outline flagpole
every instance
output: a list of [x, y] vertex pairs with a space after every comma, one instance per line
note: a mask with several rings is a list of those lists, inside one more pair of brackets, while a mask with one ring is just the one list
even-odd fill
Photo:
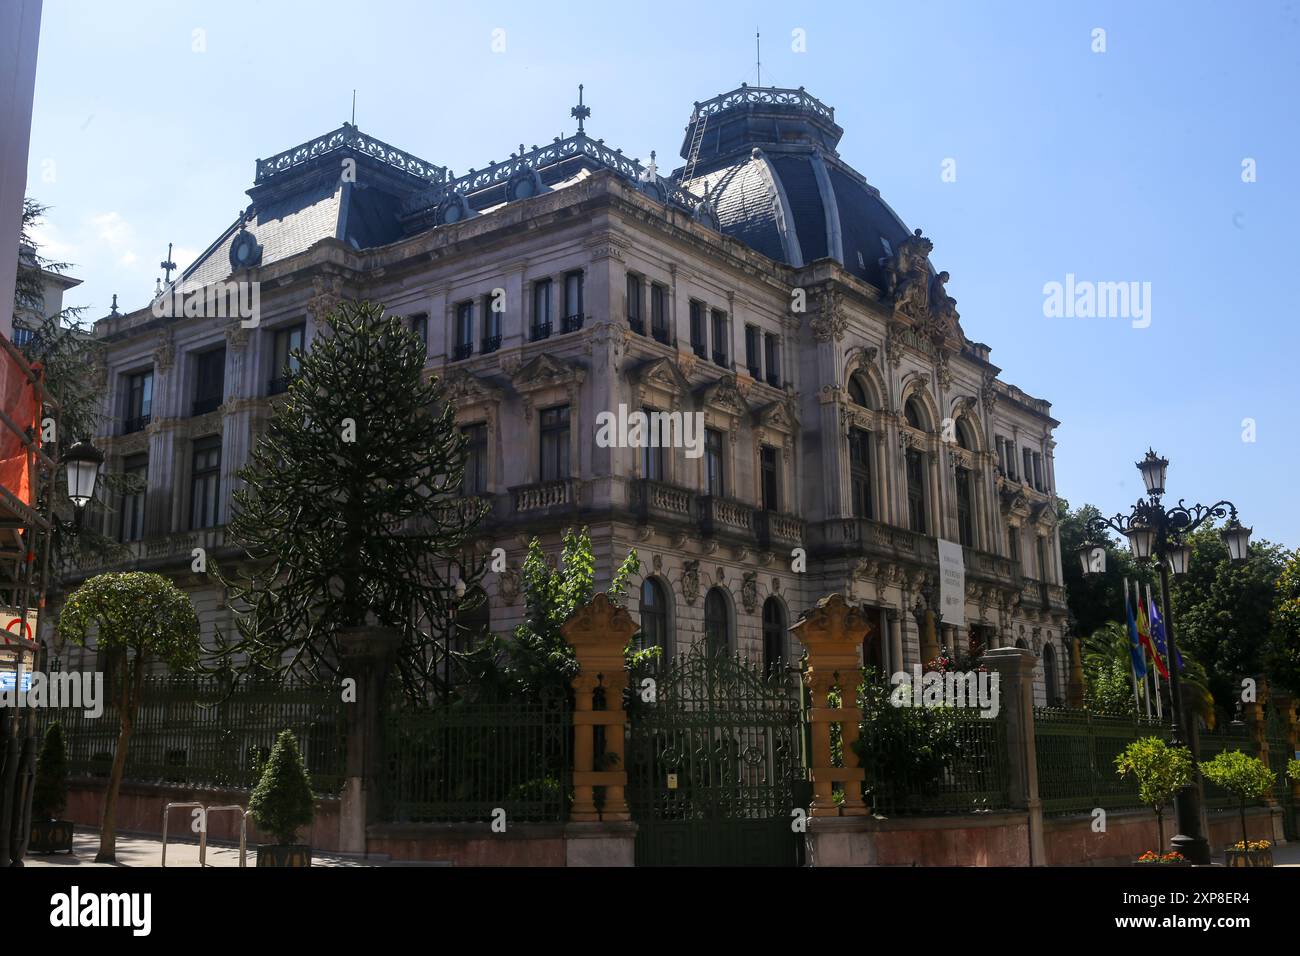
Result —
[[[1155, 644], [1153, 632], [1153, 648], [1157, 657], [1157, 665], [1155, 669], [1153, 678], [1155, 687], [1156, 711], [1158, 719], [1163, 719], [1163, 711], [1160, 691], [1159, 666], [1161, 662], [1159, 658], [1160, 650]], [[1146, 597], [1148, 609], [1148, 615], [1152, 622], [1149, 626], [1154, 630], [1154, 616], [1151, 612], [1154, 608], [1151, 593], [1151, 585], [1146, 583]]]
[[[1141, 709], [1136, 672], [1133, 655], [1130, 648], [1129, 659], [1135, 706], [1135, 713], [1140, 713]], [[1129, 616], [1129, 604], [1128, 578], [1124, 578], [1124, 596], [1126, 625], [1125, 626], [1126, 642], [1132, 645], [1133, 635], [1128, 631], [1127, 620]]]

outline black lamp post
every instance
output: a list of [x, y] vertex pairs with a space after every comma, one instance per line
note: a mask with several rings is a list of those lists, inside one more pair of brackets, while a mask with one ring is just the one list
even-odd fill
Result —
[[99, 472], [104, 460], [104, 455], [88, 439], [82, 439], [70, 446], [64, 455], [64, 462], [66, 466], [68, 494], [75, 507], [74, 528], [80, 528], [85, 507], [93, 498]]
[[[1199, 755], [1198, 732], [1191, 715], [1184, 711], [1179, 673], [1177, 645], [1169, 587], [1169, 573], [1186, 573], [1191, 551], [1184, 539], [1208, 519], [1229, 519], [1220, 532], [1234, 562], [1246, 559], [1251, 530], [1238, 523], [1236, 506], [1224, 499], [1209, 507], [1198, 504], [1187, 507], [1181, 498], [1176, 507], [1166, 508], [1162, 502], [1168, 461], [1150, 450], [1138, 465], [1149, 496], [1134, 503], [1130, 515], [1118, 514], [1111, 518], [1095, 517], [1085, 528], [1085, 543], [1077, 550], [1084, 576], [1104, 569], [1094, 555], [1108, 527], [1128, 539], [1134, 557], [1139, 561], [1156, 561], [1159, 570], [1173, 710], [1173, 744], [1187, 746], [1192, 755], [1194, 768], [1198, 768]], [[1199, 769], [1194, 769], [1193, 782], [1179, 791], [1175, 801], [1178, 833], [1171, 839], [1171, 847], [1197, 865], [1210, 863], [1209, 845], [1201, 825], [1203, 800]]]

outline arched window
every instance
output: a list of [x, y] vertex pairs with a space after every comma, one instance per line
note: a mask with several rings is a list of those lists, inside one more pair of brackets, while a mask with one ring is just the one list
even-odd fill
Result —
[[920, 430], [925, 430], [925, 424], [926, 416], [919, 400], [914, 397], [910, 397], [906, 402], [904, 408], [904, 418], [908, 425]]
[[710, 654], [726, 653], [729, 648], [729, 609], [727, 599], [720, 589], [715, 587], [707, 593], [704, 606], [704, 619], [706, 648]]
[[648, 578], [643, 581], [641, 589], [640, 610], [640, 643], [642, 648], [659, 647], [663, 656], [669, 653], [669, 634], [668, 601], [665, 588], [657, 579]]
[[858, 376], [854, 375], [849, 378], [848, 385], [848, 391], [851, 401], [860, 406], [867, 408], [872, 407], [868, 394], [861, 380]]
[[1042, 654], [1047, 702], [1048, 706], [1056, 707], [1061, 705], [1056, 662], [1056, 653], [1053, 645], [1045, 643]]
[[781, 601], [773, 595], [765, 601], [762, 609], [763, 651], [764, 675], [770, 675], [780, 663], [785, 662], [788, 657], [786, 638], [786, 616]]

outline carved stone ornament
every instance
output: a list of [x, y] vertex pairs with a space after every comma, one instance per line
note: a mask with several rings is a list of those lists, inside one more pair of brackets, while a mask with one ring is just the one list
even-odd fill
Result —
[[749, 571], [744, 573], [741, 591], [742, 603], [746, 612], [752, 613], [756, 608], [758, 600], [757, 571]]
[[336, 309], [342, 300], [343, 282], [339, 276], [317, 276], [312, 279], [314, 293], [308, 302], [307, 309], [315, 318], [319, 322]]
[[884, 264], [887, 277], [887, 292], [892, 298], [895, 311], [912, 319], [915, 329], [924, 336], [937, 343], [951, 336], [962, 339], [955, 299], [947, 295], [945, 285], [950, 277], [946, 271], [930, 276], [929, 254], [933, 251], [933, 243], [916, 228], [913, 235], [902, 241]]
[[810, 328], [815, 339], [820, 342], [838, 341], [842, 338], [847, 327], [847, 318], [843, 309], [838, 291], [828, 283], [820, 293], [820, 306], [818, 314], [810, 320]]
[[176, 352], [173, 331], [173, 327], [169, 325], [160, 332], [157, 345], [153, 354], [154, 363], [160, 373], [167, 373], [173, 366]]
[[508, 567], [499, 575], [498, 593], [505, 606], [512, 606], [519, 595], [520, 587], [519, 575], [515, 568]]
[[699, 568], [699, 559], [684, 561], [681, 583], [683, 597], [688, 605], [693, 605], [698, 598], [700, 589]]

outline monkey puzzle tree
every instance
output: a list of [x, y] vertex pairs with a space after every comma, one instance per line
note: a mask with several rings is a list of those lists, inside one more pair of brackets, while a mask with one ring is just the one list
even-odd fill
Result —
[[230, 590], [239, 636], [222, 640], [219, 655], [238, 672], [283, 679], [292, 675], [329, 682], [339, 670], [339, 632], [373, 623], [399, 631], [402, 637], [397, 663], [405, 693], [421, 700], [440, 685], [439, 662], [462, 594], [477, 594], [485, 560], [468, 554], [468, 536], [486, 509], [480, 498], [460, 498], [466, 443], [436, 378], [424, 378], [425, 347], [419, 338], [378, 304], [346, 302], [327, 318], [309, 350], [292, 354], [299, 366], [240, 477], [246, 486], [234, 493], [235, 512], [226, 537], [244, 549], [249, 559], [236, 573], [216, 567], [217, 576]]
[[111, 689], [120, 727], [106, 795], [99, 853], [95, 862], [115, 861], [115, 810], [133, 727], [138, 711], [149, 663], [158, 660], [174, 671], [191, 670], [197, 665], [200, 646], [198, 619], [190, 599], [166, 578], [149, 572], [110, 572], [89, 579], [71, 594], [61, 612], [58, 624], [59, 638], [83, 646], [93, 633], [96, 647], [112, 661]]

